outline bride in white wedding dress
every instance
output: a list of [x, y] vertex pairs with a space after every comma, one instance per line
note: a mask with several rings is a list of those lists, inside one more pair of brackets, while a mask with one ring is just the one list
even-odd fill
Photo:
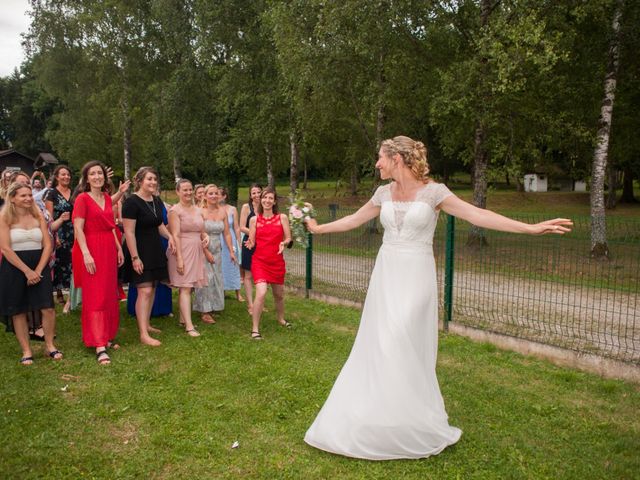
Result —
[[351, 353], [337, 379], [327, 400], [305, 436], [305, 441], [316, 448], [346, 456], [374, 460], [428, 457], [457, 442], [462, 434], [460, 429], [450, 426], [436, 376], [438, 325], [436, 272], [432, 246], [439, 209], [482, 227], [511, 232], [535, 234], [568, 232], [571, 220], [557, 219], [532, 225], [512, 220], [487, 210], [477, 208], [453, 195], [445, 185], [429, 180], [426, 147], [420, 142], [401, 136], [383, 141], [376, 166], [382, 179], [393, 179], [392, 183], [379, 187], [370, 201], [354, 214], [321, 226], [312, 219], [306, 223], [313, 234], [343, 232], [355, 228], [379, 215], [385, 232], [371, 277], [358, 332]]

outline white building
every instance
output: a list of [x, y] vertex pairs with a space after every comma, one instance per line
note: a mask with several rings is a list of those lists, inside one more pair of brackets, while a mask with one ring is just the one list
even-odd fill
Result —
[[548, 187], [547, 184], [547, 178], [546, 174], [536, 173], [526, 174], [524, 177], [524, 186], [525, 192], [546, 192]]
[[575, 181], [574, 182], [574, 191], [579, 192], [586, 192], [587, 190], [587, 186], [586, 181], [582, 180], [577, 180]]

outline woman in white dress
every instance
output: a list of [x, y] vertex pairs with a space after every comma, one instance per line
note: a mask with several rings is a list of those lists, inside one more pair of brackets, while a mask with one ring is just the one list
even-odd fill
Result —
[[375, 460], [428, 457], [457, 442], [463, 432], [449, 424], [436, 375], [438, 323], [436, 271], [432, 248], [432, 241], [439, 209], [479, 226], [507, 232], [537, 234], [568, 232], [571, 220], [557, 219], [533, 225], [515, 221], [490, 211], [478, 208], [456, 197], [445, 186], [429, 179], [426, 147], [421, 142], [400, 136], [382, 142], [376, 167], [383, 179], [392, 179], [392, 183], [379, 187], [371, 200], [355, 213], [322, 226], [312, 219], [307, 224], [311, 233], [318, 234], [349, 231], [380, 215], [385, 232], [372, 274], [358, 332], [350, 355], [338, 377], [327, 400], [305, 437], [307, 443], [322, 450], [351, 457]]

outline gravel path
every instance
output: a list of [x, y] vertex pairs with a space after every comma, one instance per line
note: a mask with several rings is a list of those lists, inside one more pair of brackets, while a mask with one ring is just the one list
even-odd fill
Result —
[[[640, 364], [640, 303], [638, 295], [606, 289], [600, 289], [571, 284], [524, 278], [513, 276], [456, 271], [454, 278], [454, 320], [463, 324], [589, 353], [593, 353]], [[320, 252], [315, 251], [313, 269], [315, 288], [332, 295], [351, 300], [363, 300], [375, 259]], [[287, 267], [290, 274], [305, 278], [305, 252], [300, 249], [293, 249], [286, 252]], [[442, 268], [438, 268], [439, 286], [442, 287]]]

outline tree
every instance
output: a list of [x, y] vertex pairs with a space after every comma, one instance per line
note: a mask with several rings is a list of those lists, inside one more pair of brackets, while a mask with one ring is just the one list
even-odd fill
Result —
[[604, 185], [609, 148], [610, 135], [616, 88], [619, 59], [620, 25], [624, 3], [623, 0], [618, 0], [615, 7], [612, 24], [612, 33], [607, 60], [607, 67], [604, 85], [604, 97], [602, 102], [596, 146], [593, 159], [591, 189], [590, 194], [591, 218], [591, 256], [597, 258], [609, 258], [609, 250], [606, 238], [606, 223], [604, 197]]

